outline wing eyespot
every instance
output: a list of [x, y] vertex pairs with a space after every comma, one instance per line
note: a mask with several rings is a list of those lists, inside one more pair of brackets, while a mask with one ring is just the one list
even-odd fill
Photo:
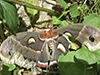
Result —
[[69, 36], [72, 37], [74, 36], [69, 32], [65, 32], [63, 33]]
[[57, 49], [59, 49], [63, 52], [66, 53], [66, 48], [62, 45], [64, 44], [58, 44]]
[[89, 36], [89, 40], [92, 42], [94, 42], [95, 39], [93, 38], [95, 37]]
[[28, 45], [36, 42], [34, 38], [29, 38], [27, 42]]

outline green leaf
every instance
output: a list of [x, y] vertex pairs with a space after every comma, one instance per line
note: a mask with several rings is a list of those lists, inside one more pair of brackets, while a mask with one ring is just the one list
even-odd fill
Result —
[[52, 16], [52, 21], [53, 19], [52, 23], [55, 24], [61, 24], [61, 22], [56, 16]]
[[77, 40], [74, 38], [69, 36], [69, 40], [73, 42], [73, 41]]
[[8, 71], [8, 67], [4, 65], [3, 64], [3, 69], [1, 73], [3, 74], [1, 75], [11, 75], [11, 73], [12, 72]]
[[[58, 59], [58, 66], [59, 66], [59, 70], [61, 75], [64, 75], [67, 74], [66, 72], [68, 72], [68, 70], [67, 71], [68, 67], [70, 67], [74, 63], [74, 55], [75, 55], [75, 51], [71, 52], [69, 50], [68, 53], [65, 56], [63, 54], [59, 57], [59, 59]], [[69, 75], [69, 74], [68, 75]]]
[[100, 73], [100, 61], [98, 62], [97, 63], [97, 67]]
[[[7, 26], [8, 26], [10, 30], [14, 32], [14, 31], [19, 24], [19, 21], [17, 11], [15, 7], [9, 3], [6, 2], [2, 0], [0, 0], [0, 5], [2, 9], [2, 11], [0, 11], [1, 12], [3, 12], [3, 15], [2, 15], [5, 20], [6, 20]], [[1, 17], [1, 13], [0, 15]]]
[[15, 69], [16, 67], [16, 66], [12, 64], [4, 63], [4, 65], [9, 67], [8, 71], [11, 71]]
[[72, 47], [70, 48], [76, 50], [78, 48], [74, 45], [76, 44], [73, 44], [71, 41], [69, 45]]
[[81, 49], [77, 50], [75, 56], [78, 60], [79, 58], [81, 62], [85, 64], [90, 64], [90, 65], [95, 63], [99, 61], [100, 59], [100, 50], [98, 50], [94, 51], [94, 52], [89, 50], [83, 45]]
[[66, 21], [64, 19], [61, 23], [62, 26], [65, 26], [70, 24]]
[[70, 7], [70, 13], [71, 17], [76, 17], [80, 14], [79, 13], [77, 6], [77, 3], [75, 4], [74, 5]]
[[60, 28], [60, 27], [68, 25], [68, 22], [63, 20], [64, 21], [59, 20], [56, 16], [52, 16], [52, 21], [53, 19], [52, 24], [60, 25], [57, 27]]
[[[74, 63], [74, 59], [75, 51], [70, 52], [69, 50], [68, 53], [65, 55], [62, 54], [59, 58], [58, 60], [58, 64], [59, 66], [63, 65], [65, 65], [61, 63], [65, 63], [69, 62]], [[68, 64], [67, 65], [68, 67]]]
[[[29, 18], [31, 23], [37, 22], [35, 21], [38, 20], [39, 14], [37, 15], [35, 15], [39, 12], [37, 10], [27, 7], [26, 6], [26, 10], [29, 15], [30, 15]], [[30, 4], [35, 5], [35, 0], [24, 0], [25, 2]]]
[[68, 6], [64, 0], [57, 0], [64, 8], [64, 9], [68, 8]]
[[1, 19], [5, 18], [3, 16], [3, 11], [1, 5], [0, 6], [0, 19]]
[[96, 27], [100, 28], [100, 16], [98, 14], [94, 13], [90, 14], [89, 15], [89, 16], [84, 17], [84, 19], [83, 23], [84, 23], [96, 26]]
[[[27, 8], [27, 12], [32, 15], [34, 16], [38, 11], [30, 8], [26, 7]], [[23, 0], [26, 2], [34, 5], [34, 0]]]
[[63, 55], [60, 56], [58, 62], [59, 70], [61, 75], [95, 75], [97, 73], [97, 69], [91, 66], [86, 65], [82, 63], [77, 59], [74, 57], [76, 52], [74, 51], [69, 52], [71, 51], [69, 51], [65, 56]]

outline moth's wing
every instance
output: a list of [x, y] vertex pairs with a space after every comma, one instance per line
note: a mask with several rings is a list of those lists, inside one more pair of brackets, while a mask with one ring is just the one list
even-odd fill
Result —
[[53, 43], [53, 45], [51, 57], [50, 62], [51, 60], [50, 65], [50, 66], [55, 64], [56, 63], [58, 59], [61, 54], [66, 54], [68, 52], [69, 48], [69, 42], [64, 36], [60, 36], [55, 40], [57, 41]]
[[80, 34], [79, 33], [82, 29], [84, 25], [85, 24], [72, 24], [74, 25], [69, 25], [62, 27], [58, 29], [55, 29], [54, 31], [59, 33], [60, 34], [64, 34], [69, 32], [74, 38], [78, 38], [76, 37]]
[[90, 51], [94, 51], [100, 48], [100, 30], [99, 29], [95, 27], [90, 25], [84, 24], [78, 23], [80, 24], [76, 24], [65, 26], [56, 30], [54, 30], [60, 34], [64, 34], [69, 33], [81, 43], [86, 45], [89, 49]]
[[[41, 48], [43, 44], [43, 42], [39, 40], [38, 35], [41, 33], [29, 32], [24, 32], [16, 34], [16, 36], [14, 36], [14, 35], [7, 38], [2, 44], [0, 48], [0, 58], [5, 62], [11, 64], [16, 64], [22, 67], [24, 67], [28, 69], [35, 65], [36, 65], [36, 63], [40, 57], [41, 52]], [[31, 42], [33, 39], [33, 41], [31, 44], [30, 40]], [[30, 38], [34, 38], [31, 40], [30, 39]]]
[[[88, 48], [90, 51], [94, 51], [99, 49], [100, 47], [100, 30], [97, 28], [93, 26], [87, 25], [84, 27], [84, 30], [80, 36], [76, 38], [80, 41], [85, 43], [84, 44], [88, 47]], [[84, 37], [84, 42], [83, 40]]]
[[38, 66], [43, 67], [48, 67], [48, 63], [50, 60], [50, 56], [48, 43], [45, 41], [44, 42], [44, 43], [41, 49], [41, 54], [37, 63]]

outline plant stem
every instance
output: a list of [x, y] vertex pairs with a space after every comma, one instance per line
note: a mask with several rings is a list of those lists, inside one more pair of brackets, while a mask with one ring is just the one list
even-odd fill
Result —
[[25, 6], [36, 10], [47, 12], [53, 15], [58, 16], [61, 14], [59, 13], [58, 13], [55, 11], [45, 8], [33, 5], [29, 3], [25, 2], [24, 3], [20, 1], [16, 0], [5, 0], [5, 1], [17, 4], [21, 5], [25, 4]]
[[16, 69], [13, 71], [13, 75], [17, 75], [17, 71]]
[[2, 24], [1, 22], [0, 27], [0, 35], [3, 41], [5, 38], [3, 34], [2, 25]]
[[65, 12], [63, 12], [63, 15], [62, 13], [60, 17], [58, 17], [58, 19], [62, 19], [60, 18], [62, 17], [69, 12], [69, 10]]

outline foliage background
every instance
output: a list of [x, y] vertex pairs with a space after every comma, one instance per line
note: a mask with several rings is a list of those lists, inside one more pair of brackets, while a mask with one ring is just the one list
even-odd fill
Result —
[[[59, 5], [61, 8], [60, 12], [55, 10], [55, 11], [50, 10], [45, 8], [39, 7], [31, 3], [30, 0], [25, 0], [25, 2], [27, 2], [25, 6], [26, 6], [28, 14], [30, 14], [31, 12], [31, 17], [29, 16], [31, 24], [35, 24], [33, 22], [37, 12], [36, 10], [41, 11], [47, 12], [52, 15], [52, 23], [50, 24], [57, 25], [58, 28], [67, 25], [77, 23], [84, 23], [92, 25], [98, 27], [96, 28], [100, 28], [100, 4], [99, 6], [100, 1], [98, 0], [79, 0], [81, 1], [75, 0], [58, 0], [56, 1], [60, 3]], [[93, 52], [89, 51], [83, 44], [82, 46], [79, 50], [73, 51], [69, 51], [65, 56], [63, 55], [60, 56], [58, 61], [59, 71], [52, 70], [55, 72], [52, 74], [58, 74], [58, 73], [62, 75], [100, 75], [100, 50], [97, 50]], [[5, 29], [9, 31], [8, 35], [15, 34], [16, 32], [20, 32], [28, 30], [26, 26], [21, 26], [20, 27], [21, 23], [17, 13], [17, 9], [15, 8], [15, 4], [23, 5], [24, 4], [20, 1], [16, 0], [0, 0], [0, 37], [3, 41], [7, 36], [5, 36], [4, 31]], [[14, 74], [12, 75], [17, 75], [17, 71], [19, 71], [19, 68], [14, 65], [12, 65], [4, 63], [3, 68], [3, 69], [0, 74], [3, 75], [9, 75]], [[47, 25], [46, 23], [46, 25], [36, 26], [37, 27], [43, 27]], [[70, 6], [68, 5], [70, 2]], [[35, 13], [32, 14], [32, 12], [33, 12]], [[56, 8], [57, 10], [59, 9], [57, 8]], [[33, 11], [28, 11], [31, 10]], [[50, 70], [49, 73], [51, 72]], [[33, 26], [34, 28], [34, 25]]]

